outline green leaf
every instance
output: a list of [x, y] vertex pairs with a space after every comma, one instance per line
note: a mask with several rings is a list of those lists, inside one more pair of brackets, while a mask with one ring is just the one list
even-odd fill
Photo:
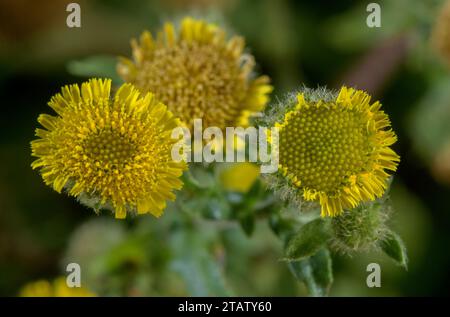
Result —
[[70, 74], [78, 76], [87, 77], [97, 77], [108, 78], [112, 79], [113, 83], [118, 84], [122, 83], [123, 81], [118, 75], [116, 71], [117, 58], [115, 56], [101, 55], [97, 55], [95, 56], [91, 56], [83, 59], [71, 61], [67, 64], [67, 69]]
[[255, 216], [253, 212], [247, 212], [242, 210], [240, 215], [238, 216], [240, 224], [243, 230], [249, 238], [252, 234], [254, 230], [255, 226]]
[[191, 166], [192, 167], [183, 174], [183, 179], [187, 184], [189, 186], [195, 189], [210, 189], [215, 187], [214, 176], [209, 172], [203, 168]]
[[229, 296], [233, 294], [226, 288], [222, 271], [219, 263], [208, 250], [208, 244], [201, 231], [196, 230], [182, 229], [172, 234], [170, 241], [170, 245], [172, 250], [173, 258], [170, 266], [173, 271], [179, 274], [184, 281], [190, 296]]
[[311, 296], [327, 296], [333, 280], [332, 263], [330, 253], [327, 248], [322, 248], [315, 254], [309, 258], [298, 261], [289, 262], [288, 267], [297, 279], [305, 284]]
[[402, 266], [407, 271], [408, 260], [406, 247], [401, 239], [398, 234], [390, 231], [387, 235], [386, 238], [381, 241], [381, 247], [384, 252], [398, 264]]
[[241, 193], [233, 192], [227, 192], [224, 194], [228, 202], [232, 205], [237, 206], [241, 204], [243, 204], [245, 196]]
[[408, 124], [409, 124], [408, 131], [413, 139], [415, 147], [425, 159], [432, 160], [435, 156], [447, 143], [450, 135], [450, 126], [448, 123], [450, 119], [450, 91], [448, 88], [450, 84], [450, 77], [446, 74], [437, 76], [430, 84], [430, 87], [415, 107], [411, 114]]
[[258, 179], [256, 179], [248, 191], [246, 196], [253, 197], [257, 197], [264, 196], [266, 193], [264, 189], [260, 180]]
[[126, 240], [114, 248], [109, 252], [105, 258], [106, 263], [109, 271], [115, 271], [126, 270], [130, 271], [136, 268], [141, 267], [145, 264], [146, 260], [146, 256], [145, 245], [143, 244], [144, 240], [134, 237], [133, 237]]
[[227, 201], [222, 197], [218, 196], [220, 197], [215, 196], [217, 197], [206, 197], [206, 203], [204, 208], [202, 211], [202, 215], [207, 219], [211, 219], [216, 220], [225, 219], [229, 216], [230, 212], [230, 207]]
[[320, 218], [307, 223], [301, 227], [299, 231], [292, 236], [289, 240], [286, 246], [285, 253], [286, 260], [297, 261], [308, 257], [314, 254], [327, 242], [330, 237], [330, 233], [328, 223], [324, 219]]
[[294, 223], [289, 219], [285, 219], [281, 217], [279, 213], [273, 213], [270, 217], [268, 221], [270, 227], [274, 233], [276, 235], [281, 238], [285, 237], [292, 233], [294, 227]]

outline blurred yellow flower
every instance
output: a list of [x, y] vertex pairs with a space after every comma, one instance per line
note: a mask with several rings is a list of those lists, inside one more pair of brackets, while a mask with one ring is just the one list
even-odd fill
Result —
[[226, 190], [244, 193], [248, 192], [254, 183], [257, 179], [260, 173], [260, 168], [255, 164], [247, 162], [243, 162], [241, 163], [234, 163], [227, 168], [221, 173], [220, 178], [223, 185]]
[[151, 91], [155, 93], [158, 99], [168, 105], [169, 109], [187, 125], [192, 128], [193, 119], [202, 118], [204, 127], [215, 126], [221, 128], [238, 125], [243, 126], [248, 125], [248, 119], [253, 113], [263, 110], [268, 100], [268, 95], [272, 90], [267, 76], [254, 77], [253, 70], [255, 64], [254, 59], [250, 54], [244, 52], [244, 41], [242, 37], [235, 36], [227, 41], [225, 31], [212, 24], [186, 17], [182, 21], [178, 33], [172, 23], [166, 23], [155, 40], [149, 32], [145, 32], [141, 35], [139, 43], [132, 39], [133, 61], [122, 57], [117, 68], [119, 73], [123, 79], [134, 84], [144, 92]]
[[179, 122], [163, 104], [157, 101], [151, 93], [141, 96], [139, 91], [130, 84], [124, 84], [117, 91], [113, 99], [110, 99], [111, 81], [93, 79], [80, 85], [64, 86], [61, 93], [53, 96], [48, 105], [57, 112], [57, 116], [43, 114], [39, 116], [38, 121], [45, 129], [36, 129], [36, 135], [40, 138], [31, 142], [32, 155], [39, 158], [32, 163], [33, 169], [39, 169], [45, 183], [60, 192], [64, 189], [69, 195], [77, 197], [82, 203], [97, 210], [102, 209], [112, 210], [117, 218], [125, 218], [127, 212], [148, 213], [158, 216], [162, 214], [167, 200], [176, 198], [171, 190], [182, 188], [182, 182], [179, 178], [186, 166], [183, 162], [177, 163], [171, 159], [171, 148], [175, 141], [170, 136], [173, 128], [178, 126]]
[[432, 33], [432, 42], [434, 46], [438, 52], [450, 66], [450, 0], [448, 0], [443, 6], [435, 24]]
[[304, 200], [309, 201], [317, 201], [321, 204], [321, 216], [335, 216], [341, 214], [343, 210], [355, 207], [361, 202], [370, 201], [382, 196], [387, 186], [388, 174], [386, 170], [395, 171], [400, 157], [389, 147], [398, 140], [391, 129], [388, 116], [381, 110], [381, 104], [377, 102], [370, 104], [370, 97], [365, 92], [343, 87], [333, 100], [312, 100], [304, 93], [298, 94], [296, 106], [284, 115], [283, 121], [275, 124], [279, 128], [279, 165], [282, 175], [286, 177], [293, 186], [300, 189]]
[[45, 280], [41, 280], [27, 284], [20, 290], [20, 296], [23, 297], [94, 297], [97, 295], [82, 287], [68, 287], [66, 283], [66, 277], [60, 277], [51, 282]]

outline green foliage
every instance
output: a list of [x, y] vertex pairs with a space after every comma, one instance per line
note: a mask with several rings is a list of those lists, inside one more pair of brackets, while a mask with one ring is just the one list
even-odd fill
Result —
[[299, 261], [295, 261], [289, 262], [288, 266], [296, 278], [305, 284], [310, 295], [313, 296], [326, 296], [328, 293], [331, 285], [333, 281], [332, 264], [330, 253], [327, 248], [321, 248], [312, 256]]
[[377, 28], [372, 28], [366, 27], [366, 19], [369, 13], [365, 10], [369, 2], [359, 4], [341, 14], [329, 19], [324, 25], [324, 30], [329, 36], [325, 38], [330, 44], [340, 50], [348, 52], [358, 51], [369, 48], [379, 41], [396, 35], [407, 30], [413, 31], [421, 33], [420, 36], [427, 36], [426, 30], [433, 21], [438, 7], [436, 0], [433, 4], [419, 0], [404, 0], [390, 1], [386, 0], [379, 2], [381, 9], [382, 32]]
[[242, 228], [246, 234], [247, 236], [251, 236], [254, 230], [255, 226], [255, 218], [253, 213], [249, 212], [241, 212], [239, 216], [239, 222]]
[[450, 136], [450, 126], [448, 123], [450, 120], [450, 91], [448, 88], [450, 85], [450, 77], [447, 74], [435, 76], [431, 81], [430, 88], [419, 102], [417, 107], [413, 112], [409, 121], [409, 134], [414, 137], [414, 144], [416, 148], [423, 157], [428, 160], [432, 160], [438, 151], [448, 145]]
[[289, 219], [282, 217], [279, 213], [275, 213], [270, 216], [269, 221], [269, 225], [275, 235], [279, 236], [282, 240], [285, 235], [290, 233], [294, 231], [295, 225], [295, 223]]
[[257, 180], [246, 193], [232, 192], [224, 189], [220, 179], [220, 173], [224, 167], [214, 164], [207, 166], [200, 164], [191, 164], [190, 169], [182, 176], [185, 183], [185, 188], [180, 194], [178, 200], [179, 207], [191, 214], [200, 214], [207, 219], [235, 221], [240, 224], [247, 236], [251, 236], [254, 230], [258, 217], [265, 217], [278, 208], [279, 204], [274, 198], [272, 194], [266, 190], [261, 181]]
[[83, 59], [70, 61], [67, 65], [67, 69], [69, 73], [73, 75], [80, 76], [88, 78], [95, 77], [108, 78], [112, 79], [113, 83], [117, 85], [121, 84], [123, 81], [118, 75], [116, 71], [117, 57], [105, 55], [97, 55], [93, 56], [87, 57]]
[[199, 231], [180, 228], [180, 230], [173, 232], [170, 238], [170, 243], [173, 257], [170, 266], [172, 270], [180, 275], [184, 281], [188, 292], [192, 296], [231, 296], [230, 291], [226, 288], [220, 264], [214, 257], [214, 254], [208, 250], [208, 241], [205, 241], [205, 237]]
[[328, 222], [321, 218], [319, 218], [303, 225], [298, 232], [293, 235], [288, 241], [285, 250], [285, 259], [291, 261], [298, 261], [306, 258], [311, 256], [317, 252], [327, 242], [330, 237], [330, 233], [329, 229]]

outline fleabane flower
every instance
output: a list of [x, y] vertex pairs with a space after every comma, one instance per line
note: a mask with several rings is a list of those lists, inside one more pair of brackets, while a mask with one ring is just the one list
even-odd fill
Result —
[[433, 45], [436, 50], [447, 63], [450, 66], [450, 0], [447, 0], [444, 4], [438, 16], [432, 31], [432, 41]]
[[202, 118], [204, 126], [215, 126], [223, 129], [229, 126], [246, 126], [251, 115], [264, 109], [268, 99], [268, 95], [272, 90], [267, 76], [255, 77], [253, 73], [254, 59], [250, 54], [244, 52], [245, 43], [242, 37], [234, 36], [228, 40], [224, 31], [215, 25], [190, 18], [184, 18], [178, 30], [170, 23], [166, 23], [155, 40], [149, 32], [144, 32], [140, 37], [140, 41], [132, 39], [133, 60], [121, 58], [117, 68], [118, 72], [125, 81], [132, 83], [141, 90], [154, 92], [158, 99], [165, 103], [172, 112], [182, 120], [184, 124], [192, 128], [193, 119]]
[[95, 297], [96, 294], [83, 287], [68, 287], [66, 283], [66, 278], [61, 276], [55, 279], [54, 281], [40, 280], [26, 284], [20, 291], [20, 296], [23, 297]]
[[32, 163], [32, 169], [39, 169], [45, 183], [58, 192], [66, 191], [69, 195], [77, 197], [80, 202], [96, 210], [105, 209], [112, 210], [117, 218], [125, 218], [128, 211], [140, 214], [150, 213], [156, 216], [161, 215], [166, 205], [166, 201], [176, 198], [172, 190], [182, 188], [182, 183], [179, 178], [186, 166], [184, 162], [174, 162], [171, 157], [171, 148], [175, 141], [171, 137], [172, 129], [178, 126], [179, 122], [166, 107], [155, 99], [153, 94], [147, 93], [144, 97], [132, 84], [123, 84], [111, 99], [111, 80], [92, 79], [80, 85], [64, 86], [61, 93], [51, 98], [49, 105], [58, 115], [41, 114], [37, 120], [45, 129], [36, 129], [37, 140], [31, 141], [32, 155], [39, 158]]
[[256, 164], [248, 162], [238, 162], [231, 164], [222, 171], [220, 175], [220, 179], [223, 186], [226, 190], [231, 191], [242, 193], [247, 193], [251, 188], [258, 178], [260, 174], [260, 168]]
[[289, 187], [295, 187], [295, 192], [304, 201], [315, 201], [321, 203], [321, 216], [335, 216], [341, 214], [344, 209], [351, 209], [363, 202], [372, 201], [383, 195], [386, 189], [390, 171], [395, 171], [400, 158], [390, 147], [397, 139], [390, 126], [390, 120], [382, 110], [379, 102], [371, 103], [371, 97], [363, 91], [343, 87], [338, 94], [328, 93], [323, 90], [306, 90], [296, 96], [296, 100], [275, 120], [274, 125], [279, 128], [278, 148], [279, 158], [279, 171], [283, 179], [288, 181]]

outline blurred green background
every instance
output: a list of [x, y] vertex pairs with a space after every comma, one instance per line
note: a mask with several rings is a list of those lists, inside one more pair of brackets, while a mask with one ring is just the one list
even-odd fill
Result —
[[[161, 219], [145, 217], [116, 221], [107, 213], [98, 216], [72, 199], [58, 194], [44, 185], [38, 173], [31, 170], [30, 142], [34, 137], [38, 114], [49, 112], [46, 102], [66, 84], [85, 81], [85, 72], [102, 75], [114, 60], [100, 57], [92, 64], [92, 56], [130, 56], [129, 40], [147, 29], [154, 31], [165, 21], [191, 15], [218, 22], [230, 31], [244, 36], [250, 51], [256, 58], [259, 72], [269, 75], [275, 88], [272, 100], [303, 85], [313, 87], [324, 85], [335, 88], [345, 84], [367, 90], [383, 103], [399, 139], [393, 148], [403, 157], [392, 187], [391, 196], [395, 210], [391, 224], [403, 238], [408, 249], [410, 260], [409, 271], [404, 271], [379, 253], [362, 254], [351, 257], [334, 254], [335, 282], [330, 292], [334, 296], [429, 296], [450, 295], [450, 145], [450, 69], [434, 52], [430, 43], [430, 34], [443, 1], [401, 0], [376, 1], [381, 5], [382, 28], [368, 28], [366, 22], [368, 1], [228, 0], [203, 0], [129, 1], [109, 0], [77, 1], [81, 6], [81, 28], [67, 28], [67, 0], [0, 0], [0, 295], [15, 296], [24, 284], [37, 279], [51, 279], [64, 273], [67, 262], [81, 263], [84, 284], [99, 295], [149, 296], [154, 295], [223, 295], [290, 296], [305, 295], [305, 289], [293, 279], [285, 264], [279, 261], [282, 252], [280, 243], [264, 221], [258, 222], [251, 237], [246, 236], [239, 226], [228, 222], [200, 220], [188, 228], [176, 205], [171, 205]], [[382, 265], [382, 288], [366, 287], [366, 265], [376, 261]]]

